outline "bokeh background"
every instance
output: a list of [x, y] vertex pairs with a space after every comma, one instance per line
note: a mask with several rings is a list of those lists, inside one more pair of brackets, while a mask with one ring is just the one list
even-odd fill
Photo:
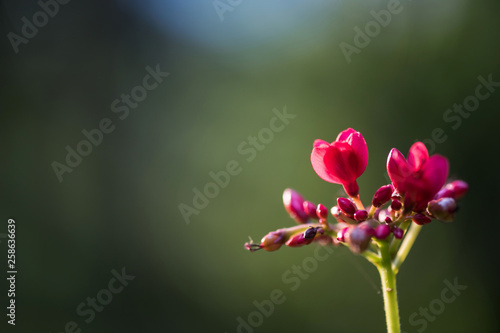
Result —
[[[435, 222], [426, 226], [398, 276], [401, 323], [405, 332], [498, 332], [498, 222], [497, 218], [499, 87], [457, 126], [443, 118], [445, 111], [474, 93], [480, 76], [500, 83], [500, 3], [496, 1], [401, 1], [399, 13], [347, 62], [339, 44], [354, 45], [355, 30], [374, 20], [371, 11], [387, 10], [388, 1], [209, 0], [199, 1], [73, 1], [60, 5], [57, 13], [15, 52], [7, 33], [21, 34], [24, 16], [30, 21], [42, 7], [34, 1], [2, 1], [1, 86], [1, 233], [6, 234], [8, 217], [17, 222], [17, 326], [10, 326], [2, 309], [2, 332], [62, 332], [71, 320], [84, 332], [384, 332], [385, 325], [378, 273], [368, 262], [339, 247], [293, 289], [283, 277], [295, 265], [301, 266], [314, 254], [315, 246], [249, 254], [242, 245], [251, 235], [256, 241], [269, 231], [294, 224], [282, 207], [282, 189], [295, 188], [310, 200], [332, 206], [342, 187], [321, 181], [311, 168], [309, 156], [315, 138], [333, 141], [340, 130], [351, 127], [364, 133], [370, 156], [367, 170], [359, 180], [362, 198], [367, 204], [378, 187], [387, 183], [384, 162], [392, 146], [406, 154], [413, 141], [429, 139], [436, 128], [441, 128], [447, 138], [429, 149], [449, 157], [451, 177], [465, 179], [471, 187], [453, 224]], [[108, 117], [116, 128], [60, 182], [51, 166], [54, 161], [65, 163], [67, 145], [74, 149], [84, 137], [81, 130], [92, 130]], [[209, 173], [224, 170], [230, 160], [237, 160], [242, 170], [186, 224], [178, 205], [193, 205], [194, 189], [202, 190], [211, 180]], [[170, 74], [122, 121], [111, 109], [112, 102], [142, 83], [148, 65]], [[76, 311], [78, 305], [108, 286], [113, 270], [122, 270], [136, 277], [88, 323]], [[285, 109], [296, 117], [249, 161], [237, 148], [268, 126], [274, 111]], [[427, 326], [410, 324], [409, 317], [441, 296], [445, 279], [468, 287]], [[247, 321], [258, 302], [268, 299], [275, 288], [283, 291], [286, 300], [256, 327], [238, 329], [238, 316]], [[3, 310], [7, 305], [6, 263], [2, 263], [1, 304]], [[1, 258], [6, 257], [6, 239], [0, 239]]]

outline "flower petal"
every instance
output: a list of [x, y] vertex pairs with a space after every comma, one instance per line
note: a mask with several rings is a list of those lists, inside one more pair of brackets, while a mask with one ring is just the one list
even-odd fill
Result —
[[328, 169], [331, 174], [338, 178], [340, 184], [349, 184], [355, 181], [358, 176], [355, 171], [360, 169], [358, 158], [350, 145], [344, 142], [334, 142], [327, 151], [324, 157], [325, 168]]
[[313, 145], [314, 149], [315, 147], [319, 147], [326, 146], [327, 147], [331, 144], [323, 140], [318, 139], [314, 141]]
[[425, 185], [430, 197], [429, 199], [430, 201], [443, 186], [447, 180], [449, 169], [449, 164], [447, 159], [443, 156], [437, 154], [430, 157], [422, 167], [422, 180]]
[[[330, 172], [326, 166], [325, 161], [325, 156], [327, 152], [330, 148], [330, 146], [320, 145], [318, 147], [314, 147], [311, 154], [311, 163], [314, 170], [318, 175], [322, 179], [328, 182], [334, 183], [341, 184], [340, 179]], [[316, 140], [315, 143], [316, 145], [316, 142], [321, 140]]]
[[352, 148], [354, 152], [357, 156], [359, 161], [358, 165], [359, 169], [354, 171], [358, 178], [365, 170], [368, 162], [368, 154], [367, 145], [364, 138], [360, 132], [354, 132], [349, 135], [346, 141]]
[[338, 134], [336, 141], [342, 142], [347, 141], [348, 137], [353, 133], [357, 133], [354, 129], [350, 128], [349, 128]]
[[411, 147], [409, 151], [408, 158], [408, 164], [415, 170], [419, 170], [422, 166], [429, 158], [428, 152], [426, 146], [421, 142], [415, 142]]
[[393, 184], [399, 193], [404, 194], [406, 191], [406, 186], [405, 181], [412, 173], [408, 165], [404, 156], [400, 151], [393, 147], [388, 156], [387, 163], [387, 171], [390, 178]]

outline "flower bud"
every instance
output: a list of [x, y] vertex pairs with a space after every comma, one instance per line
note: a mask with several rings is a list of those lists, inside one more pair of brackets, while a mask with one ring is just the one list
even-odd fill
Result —
[[395, 211], [399, 211], [402, 207], [402, 205], [400, 201], [396, 199], [393, 199], [391, 203], [391, 209]]
[[323, 204], [318, 204], [316, 211], [317, 218], [321, 219], [322, 220], [326, 220], [328, 215], [328, 212], [326, 208]]
[[404, 230], [398, 227], [394, 227], [392, 231], [395, 237], [395, 238], [400, 239], [402, 239], [404, 235]]
[[351, 227], [347, 227], [342, 229], [337, 233], [337, 240], [341, 242], [346, 242], [346, 237], [348, 234], [350, 228], [351, 230]]
[[385, 222], [385, 223], [389, 224], [393, 222], [392, 218], [390, 216], [386, 216], [384, 220]]
[[431, 219], [423, 214], [418, 213], [414, 215], [413, 215], [412, 219], [414, 223], [418, 224], [419, 225], [423, 225], [427, 224], [431, 222]]
[[349, 232], [349, 236], [347, 240], [350, 247], [353, 252], [358, 253], [364, 252], [368, 248], [371, 238], [373, 234], [373, 229], [368, 228], [370, 227], [363, 226], [360, 224], [355, 227]]
[[389, 201], [392, 195], [394, 190], [393, 186], [391, 184], [380, 187], [374, 194], [372, 201], [373, 206], [378, 208], [382, 206]]
[[459, 199], [463, 197], [466, 193], [468, 190], [468, 184], [465, 182], [461, 180], [456, 180], [447, 184], [435, 195], [434, 199], [436, 200], [438, 199], [447, 197], [455, 199]]
[[352, 218], [357, 209], [353, 202], [348, 199], [343, 197], [339, 197], [337, 200], [338, 206], [343, 213]]
[[321, 227], [310, 227], [303, 232], [293, 235], [286, 243], [287, 246], [292, 247], [299, 247], [301, 246], [310, 244], [314, 239], [319, 229], [323, 230], [322, 229]]
[[368, 212], [365, 210], [357, 210], [354, 215], [354, 219], [359, 222], [361, 222], [365, 221], [368, 217]]
[[427, 210], [431, 215], [441, 221], [446, 222], [451, 222], [454, 218], [455, 213], [457, 210], [456, 201], [452, 198], [444, 197], [446, 198], [441, 198], [437, 200], [433, 200], [429, 202]]
[[382, 224], [376, 227], [374, 236], [378, 239], [383, 240], [387, 238], [391, 232], [390, 228], [389, 226], [385, 224]]
[[283, 230], [278, 230], [269, 233], [262, 238], [260, 246], [265, 250], [268, 251], [273, 251], [277, 250], [284, 244], [286, 240], [285, 233]]
[[304, 199], [299, 193], [292, 189], [286, 188], [283, 194], [283, 201], [285, 209], [296, 222], [300, 224], [308, 222], [308, 216], [304, 209]]
[[304, 201], [303, 203], [303, 207], [304, 211], [310, 219], [311, 218], [316, 219], [318, 218], [316, 212], [316, 207], [312, 202], [308, 201]]

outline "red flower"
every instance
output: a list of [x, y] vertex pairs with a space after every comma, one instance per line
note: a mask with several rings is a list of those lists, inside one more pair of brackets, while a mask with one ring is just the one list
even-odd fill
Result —
[[363, 173], [366, 168], [368, 160], [368, 152], [366, 142], [360, 133], [350, 128], [340, 133], [335, 141], [331, 143], [321, 140], [315, 140], [311, 157], [311, 161], [313, 168], [320, 178], [330, 183], [342, 184], [347, 194], [352, 197], [357, 197], [359, 190], [356, 180]]
[[407, 160], [397, 149], [393, 148], [390, 153], [387, 160], [387, 171], [394, 186], [399, 193], [404, 196], [405, 209], [417, 211], [421, 211], [426, 208], [428, 202], [432, 200], [445, 183], [448, 175], [449, 166], [448, 161], [445, 157], [437, 154], [429, 157], [428, 152], [425, 146], [422, 142], [416, 142], [410, 149]]

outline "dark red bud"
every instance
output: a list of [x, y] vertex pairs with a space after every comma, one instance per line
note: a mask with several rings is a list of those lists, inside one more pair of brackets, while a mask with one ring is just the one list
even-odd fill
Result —
[[387, 225], [383, 224], [378, 226], [377, 227], [375, 230], [375, 237], [378, 239], [382, 240], [387, 238], [391, 232], [390, 227]]
[[395, 199], [391, 202], [391, 209], [395, 211], [399, 211], [402, 207], [402, 203], [399, 200]]
[[394, 190], [393, 186], [390, 183], [389, 185], [385, 185], [379, 188], [375, 193], [372, 200], [372, 205], [377, 208], [382, 206], [389, 201]]
[[308, 216], [310, 218], [317, 219], [316, 208], [316, 207], [312, 202], [308, 201], [304, 201], [303, 203], [303, 207], [304, 211]]
[[318, 204], [316, 211], [317, 218], [324, 220], [326, 220], [326, 219], [328, 215], [328, 211], [324, 205], [322, 204]]
[[360, 253], [365, 251], [368, 247], [373, 234], [369, 228], [363, 227], [360, 225], [358, 225], [349, 232], [348, 243], [352, 251], [356, 253]]
[[425, 215], [418, 213], [414, 215], [413, 214], [412, 221], [419, 225], [423, 225], [427, 224], [431, 222], [431, 219]]
[[446, 222], [451, 222], [454, 218], [455, 213], [457, 210], [456, 201], [452, 198], [441, 198], [439, 199], [430, 201], [428, 205], [427, 211], [434, 217], [441, 221]]
[[388, 224], [392, 223], [393, 222], [391, 217], [390, 216], [386, 216], [385, 218], [385, 222]]
[[286, 210], [294, 220], [295, 219], [299, 224], [308, 222], [308, 216], [304, 209], [304, 199], [299, 193], [292, 189], [286, 188], [283, 194], [283, 200], [284, 206]]
[[463, 197], [466, 193], [468, 190], [468, 184], [465, 182], [461, 180], [456, 180], [452, 182], [451, 182], [446, 185], [435, 195], [434, 200], [447, 197], [455, 199], [459, 199]]
[[368, 212], [365, 210], [357, 210], [354, 215], [354, 219], [358, 221], [358, 222], [362, 222], [366, 220], [368, 217]]
[[356, 211], [357, 209], [353, 202], [346, 198], [340, 197], [337, 200], [338, 206], [342, 212], [350, 217], [352, 217]]
[[395, 237], [395, 238], [400, 239], [402, 239], [404, 235], [404, 233], [403, 229], [396, 227], [394, 227], [392, 231]]

